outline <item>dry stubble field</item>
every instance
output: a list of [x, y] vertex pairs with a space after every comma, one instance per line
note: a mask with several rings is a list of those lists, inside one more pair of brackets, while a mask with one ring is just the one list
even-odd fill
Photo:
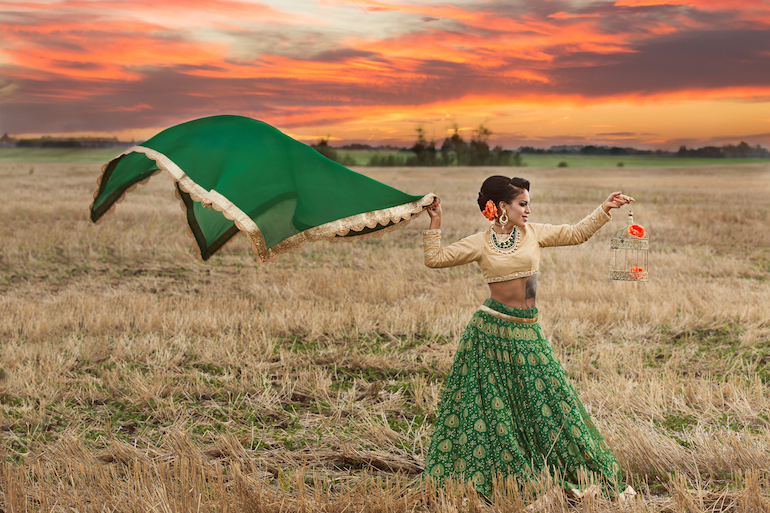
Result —
[[[271, 264], [259, 265], [242, 235], [207, 262], [196, 260], [171, 183], [161, 174], [129, 195], [100, 226], [85, 220], [99, 166], [88, 163], [37, 163], [0, 161], [3, 189], [0, 265], [0, 504], [5, 511], [515, 511], [528, 502], [528, 490], [512, 487], [488, 504], [458, 490], [433, 494], [419, 479], [442, 386], [459, 334], [488, 291], [475, 267], [433, 270], [422, 266], [421, 231], [429, 223], [426, 215], [381, 239], [351, 243], [314, 243]], [[770, 511], [770, 229], [770, 165], [689, 168], [515, 169], [533, 181], [533, 222], [576, 222], [618, 188], [636, 197], [635, 216], [651, 233], [650, 283], [611, 282], [607, 277], [611, 232], [625, 224], [625, 210], [582, 247], [544, 249], [538, 303], [546, 333], [639, 496], [626, 506], [592, 497], [572, 504], [557, 490], [539, 511]], [[445, 244], [485, 227], [474, 203], [479, 184], [488, 175], [513, 169], [369, 169], [366, 174], [414, 194], [433, 191], [443, 198]]]

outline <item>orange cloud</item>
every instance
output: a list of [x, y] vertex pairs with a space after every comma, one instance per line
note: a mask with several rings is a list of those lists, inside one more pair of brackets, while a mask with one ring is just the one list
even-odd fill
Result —
[[[133, 34], [111, 33], [108, 27], [103, 27], [101, 33], [69, 33], [59, 39], [60, 45], [45, 45], [32, 42], [13, 33], [6, 40], [6, 44], [16, 47], [17, 52], [5, 51], [10, 60], [32, 73], [19, 72], [21, 76], [45, 80], [45, 75], [64, 75], [85, 80], [139, 80], [144, 75], [137, 69], [148, 66], [201, 65], [219, 61], [226, 55], [227, 47], [221, 43], [203, 43], [180, 41], [171, 39]], [[91, 38], [99, 39], [99, 45], [91, 44]]]
[[120, 106], [110, 109], [114, 112], [135, 112], [145, 110], [151, 110], [152, 106], [145, 104], [139, 104], [134, 106], [128, 107]]
[[556, 12], [558, 13], [549, 14], [548, 18], [560, 19], [583, 18], [597, 18], [602, 15], [598, 13], [586, 14], [578, 14], [563, 12]]

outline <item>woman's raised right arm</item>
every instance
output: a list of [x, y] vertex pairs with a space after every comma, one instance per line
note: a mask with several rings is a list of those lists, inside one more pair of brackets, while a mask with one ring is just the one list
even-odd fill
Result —
[[424, 261], [426, 266], [433, 268], [440, 268], [461, 265], [477, 260], [480, 256], [480, 252], [469, 236], [445, 248], [441, 248], [441, 222], [442, 210], [440, 202], [437, 198], [433, 204], [428, 207], [427, 211], [431, 219], [430, 228], [423, 232]]
[[476, 240], [476, 236], [467, 237], [446, 247], [441, 248], [441, 229], [430, 229], [423, 232], [424, 261], [426, 266], [433, 268], [439, 268], [448, 267], [466, 264], [478, 260], [481, 253]]

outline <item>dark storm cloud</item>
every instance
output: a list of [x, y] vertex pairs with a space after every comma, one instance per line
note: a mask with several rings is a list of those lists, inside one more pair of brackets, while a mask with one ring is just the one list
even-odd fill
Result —
[[[78, 89], [80, 81], [64, 78], [54, 79], [43, 88], [34, 82], [21, 81], [20, 86], [27, 91], [31, 101], [4, 104], [0, 121], [0, 132], [19, 133], [39, 131], [42, 125], [50, 132], [75, 131], [109, 131], [121, 128], [136, 128], [168, 125], [201, 116], [230, 113], [245, 113], [266, 121], [288, 127], [297, 125], [314, 126], [350, 119], [350, 115], [330, 116], [330, 112], [308, 122], [290, 122], [296, 107], [317, 108], [341, 106], [340, 96], [355, 92], [353, 104], [370, 104], [377, 102], [404, 104], [410, 102], [409, 89], [401, 92], [372, 89], [341, 91], [337, 84], [302, 82], [291, 79], [226, 79], [192, 76], [170, 69], [158, 69], [146, 73], [144, 80], [94, 89], [87, 96], [71, 102], [54, 101], [41, 96], [51, 90], [64, 94]], [[145, 104], [153, 108], [134, 111], [117, 109]]]
[[310, 59], [314, 62], [326, 62], [328, 63], [344, 61], [351, 58], [361, 57], [370, 59], [373, 58], [377, 59], [378, 56], [368, 51], [362, 51], [350, 48], [343, 48], [339, 49], [328, 50], [314, 54]]
[[272, 27], [261, 27], [259, 31], [222, 31], [234, 42], [232, 46], [235, 53], [241, 57], [250, 58], [258, 58], [262, 55], [275, 55], [294, 58], [305, 59], [317, 55], [323, 55], [333, 52], [353, 52], [357, 50], [339, 44], [340, 34], [324, 32], [320, 30], [304, 27], [293, 27], [291, 31]]
[[[765, 87], [770, 86], [770, 31], [761, 30], [727, 30], [723, 31], [694, 31], [664, 36], [637, 46], [634, 52], [608, 55], [584, 53], [570, 55], [557, 59], [551, 72], [554, 82], [548, 89], [556, 93], [577, 94], [587, 97], [597, 97], [628, 94], [649, 95], [676, 91], [759, 86]], [[591, 66], [569, 66], [572, 61], [592, 62]]]

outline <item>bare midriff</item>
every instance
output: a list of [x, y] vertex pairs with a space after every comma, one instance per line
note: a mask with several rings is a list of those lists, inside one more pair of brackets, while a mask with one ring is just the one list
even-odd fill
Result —
[[536, 292], [537, 284], [537, 273], [534, 276], [519, 278], [502, 282], [488, 283], [491, 294], [491, 299], [508, 306], [521, 309], [529, 309], [535, 307]]

